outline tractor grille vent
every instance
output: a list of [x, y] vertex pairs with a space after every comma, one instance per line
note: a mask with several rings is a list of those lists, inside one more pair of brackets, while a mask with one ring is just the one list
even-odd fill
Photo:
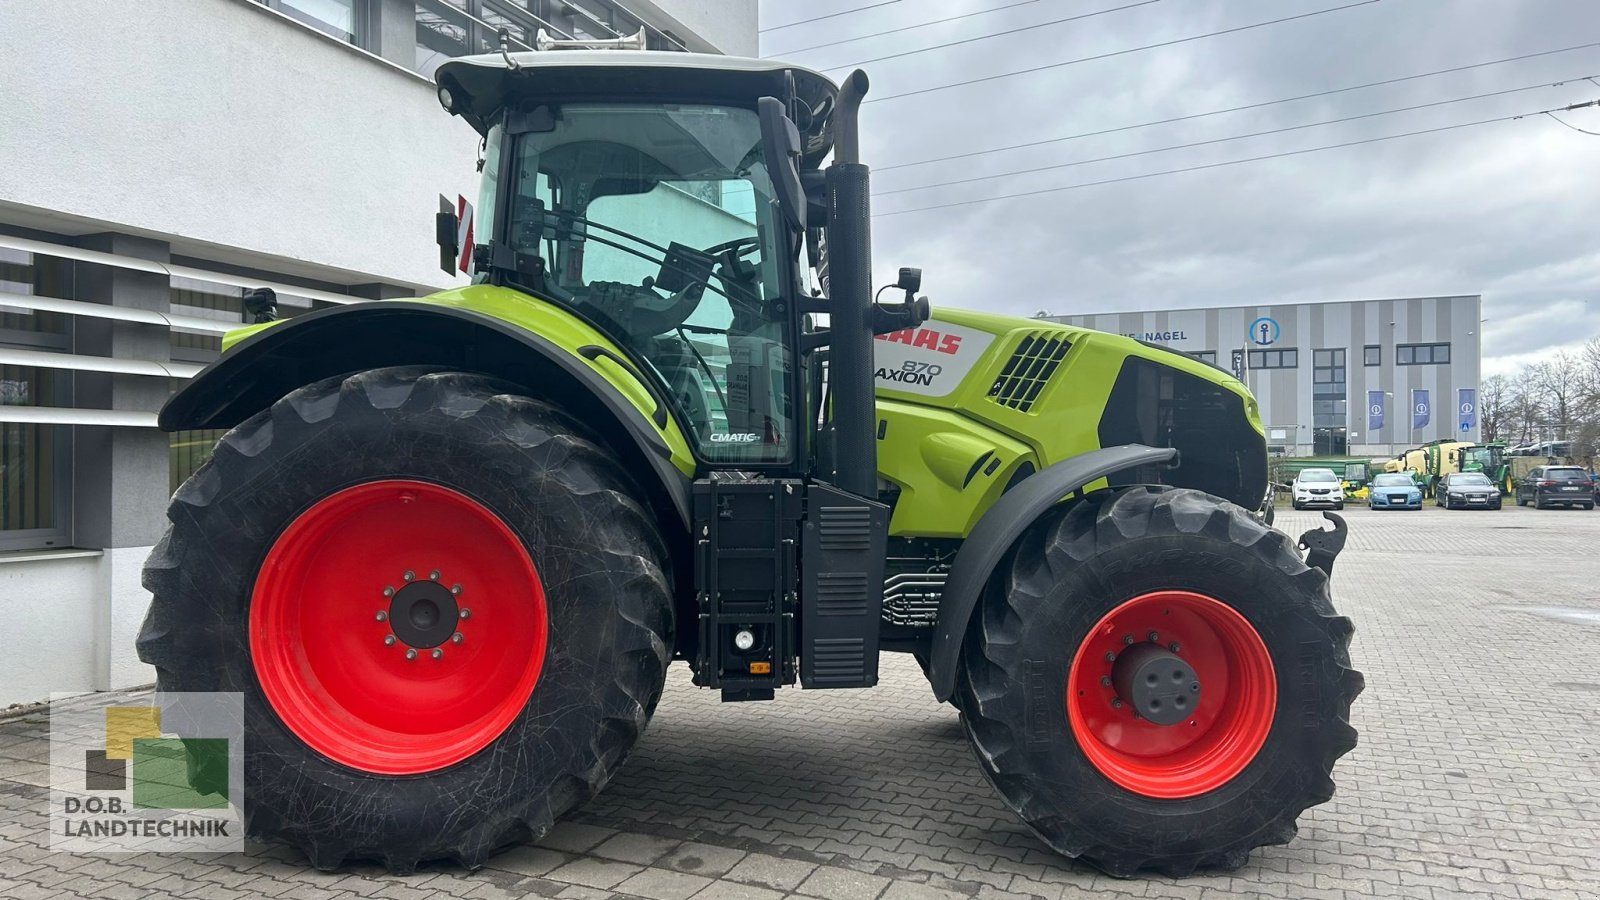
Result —
[[826, 550], [865, 550], [869, 548], [872, 535], [871, 510], [867, 507], [822, 506], [817, 517], [821, 549]]
[[868, 609], [867, 580], [864, 573], [841, 572], [837, 573], [818, 573], [815, 603], [817, 614], [827, 616], [850, 615], [865, 615]]
[[1031, 332], [1023, 338], [989, 391], [988, 398], [997, 404], [1024, 412], [1028, 412], [1059, 366], [1071, 344], [1063, 337], [1052, 332]]
[[863, 677], [866, 670], [866, 658], [864, 642], [859, 638], [836, 638], [832, 639], [819, 639], [814, 642], [814, 657], [813, 684], [821, 688], [831, 685], [848, 686], [858, 686], [863, 684]]

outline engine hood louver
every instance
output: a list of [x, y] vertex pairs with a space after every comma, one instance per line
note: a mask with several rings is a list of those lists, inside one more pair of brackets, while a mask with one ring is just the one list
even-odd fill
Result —
[[1023, 337], [988, 393], [988, 399], [1000, 405], [1022, 412], [1028, 412], [1057, 370], [1070, 345], [1069, 341], [1057, 332], [1030, 332]]

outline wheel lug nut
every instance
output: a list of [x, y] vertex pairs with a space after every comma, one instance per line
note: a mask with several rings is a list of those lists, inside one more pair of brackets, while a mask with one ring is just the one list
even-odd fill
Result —
[[450, 590], [453, 595], [459, 595], [462, 591], [462, 586], [459, 584], [453, 584]]
[[388, 620], [388, 613], [384, 610], [378, 610], [375, 615], [376, 621], [382, 622]]
[[1197, 682], [1192, 682], [1190, 688], [1191, 692], [1198, 693], [1200, 690], [1200, 684]]
[[1175, 654], [1180, 652], [1181, 646], [1179, 642], [1174, 641], [1169, 644], [1169, 650]]
[[1100, 684], [1104, 687], [1108, 687], [1112, 685], [1112, 680], [1110, 676], [1102, 676], [1100, 680]]
[[1105, 655], [1105, 660], [1108, 662], [1114, 662], [1116, 658], [1116, 653], [1109, 651]]
[[430, 574], [430, 580], [434, 581], [438, 581], [441, 576], [441, 572], [438, 570], [433, 570]]
[[1122, 700], [1114, 698], [1111, 702], [1111, 706], [1115, 709], [1121, 709], [1123, 705]]
[[387, 646], [393, 646], [396, 642], [396, 638], [394, 634], [389, 634], [384, 637], [384, 644]]
[[432, 657], [437, 660], [442, 658], [445, 652], [440, 648], [434, 648], [432, 651]]
[[451, 640], [452, 642], [458, 644], [464, 641], [464, 634], [457, 632], [452, 635]]
[[410, 570], [406, 570], [402, 578], [407, 582], [414, 581], [415, 575], [414, 571]]
[[459, 613], [459, 617], [464, 620], [471, 618], [471, 610], [467, 608], [462, 608]]
[[414, 660], [417, 656], [417, 651], [413, 648], [411, 648], [406, 650], [405, 657], [408, 660]]
[[1134, 641], [1134, 637], [1130, 634], [1125, 634], [1122, 639], [1123, 645], [1131, 645]]
[[383, 590], [383, 595], [386, 597], [392, 597], [395, 593], [395, 588], [387, 586]]
[[1159, 633], [1153, 630], [1148, 633], [1147, 637], [1149, 641], [1154, 642], [1159, 642]]

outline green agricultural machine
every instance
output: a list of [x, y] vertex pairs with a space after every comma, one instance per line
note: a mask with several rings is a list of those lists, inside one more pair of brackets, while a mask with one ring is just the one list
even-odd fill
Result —
[[160, 413], [164, 429], [228, 428], [211, 459], [178, 490], [143, 581], [155, 598], [137, 644], [165, 691], [241, 691], [246, 701], [246, 818], [250, 834], [293, 842], [321, 869], [369, 858], [401, 873], [438, 858], [478, 867], [499, 849], [537, 836], [608, 783], [645, 729], [676, 659], [726, 701], [770, 701], [784, 689], [872, 688], [884, 651], [914, 655], [938, 699], [955, 705], [983, 772], [1011, 808], [1051, 847], [1117, 875], [1241, 865], [1254, 847], [1290, 841], [1300, 812], [1333, 796], [1332, 766], [1357, 740], [1348, 712], [1363, 683], [1346, 653], [1353, 626], [1330, 605], [1328, 574], [1343, 531], [1308, 532], [1307, 554], [1254, 517], [1266, 490], [1266, 444], [1254, 399], [1230, 374], [1159, 346], [1047, 322], [927, 307], [916, 270], [903, 270], [888, 303], [872, 292], [868, 168], [858, 158], [858, 112], [868, 80], [858, 71], [838, 86], [816, 72], [782, 62], [675, 53], [562, 50], [450, 60], [437, 71], [439, 101], [483, 139], [482, 192], [472, 247], [455, 247], [456, 221], [439, 216], [444, 259], [471, 258], [472, 284], [419, 299], [358, 304], [245, 328]]

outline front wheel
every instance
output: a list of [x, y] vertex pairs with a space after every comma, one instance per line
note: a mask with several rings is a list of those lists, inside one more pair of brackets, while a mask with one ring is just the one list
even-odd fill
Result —
[[662, 691], [671, 644], [672, 612], [663, 542], [621, 464], [567, 415], [478, 375], [393, 367], [322, 381], [295, 391], [223, 436], [212, 459], [178, 490], [168, 514], [173, 524], [144, 569], [153, 602], [137, 643], [141, 659], [155, 666], [161, 691], [242, 691], [245, 701], [247, 832], [298, 844], [318, 868], [335, 868], [347, 859], [374, 859], [401, 873], [438, 858], [477, 867], [497, 848], [537, 834], [605, 784], [640, 735]]
[[1348, 709], [1364, 683], [1347, 657], [1352, 624], [1330, 606], [1326, 576], [1306, 567], [1287, 536], [1257, 524], [1244, 510], [1196, 490], [1106, 492], [1046, 515], [1026, 532], [990, 584], [965, 641], [956, 701], [982, 769], [1008, 804], [1050, 847], [1123, 877], [1147, 867], [1178, 876], [1202, 867], [1242, 866], [1253, 848], [1290, 841], [1300, 812], [1333, 796], [1332, 765], [1357, 742]]

